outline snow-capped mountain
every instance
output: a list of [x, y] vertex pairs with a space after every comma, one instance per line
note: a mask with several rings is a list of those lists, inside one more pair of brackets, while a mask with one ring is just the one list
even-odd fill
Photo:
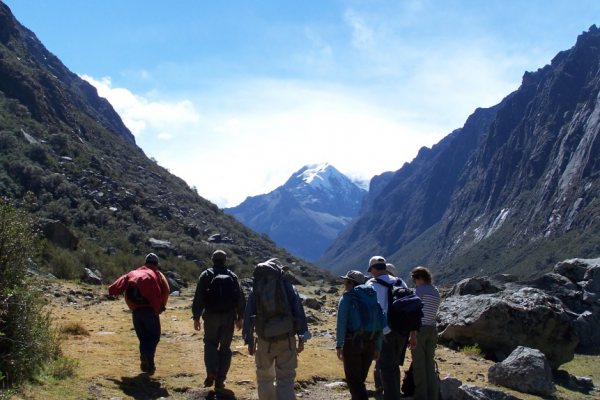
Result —
[[358, 214], [366, 192], [328, 163], [305, 166], [291, 176], [286, 183], [268, 194], [250, 197], [236, 207], [225, 209], [225, 211], [235, 216], [238, 220], [259, 233], [265, 233], [278, 245], [284, 247], [293, 254], [312, 261], [320, 257], [342, 229]]

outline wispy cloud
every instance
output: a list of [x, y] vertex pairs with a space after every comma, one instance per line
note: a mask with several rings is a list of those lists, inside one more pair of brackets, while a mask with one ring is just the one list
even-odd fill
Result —
[[374, 43], [374, 37], [372, 29], [369, 28], [362, 17], [355, 11], [350, 9], [345, 12], [344, 16], [344, 20], [349, 24], [352, 29], [352, 42], [354, 46], [360, 49], [366, 49], [371, 47]]

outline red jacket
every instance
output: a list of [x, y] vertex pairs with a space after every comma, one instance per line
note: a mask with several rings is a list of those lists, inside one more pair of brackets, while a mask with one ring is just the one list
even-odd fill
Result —
[[[169, 287], [165, 277], [160, 272], [156, 270], [153, 264], [147, 264], [136, 269], [118, 278], [109, 288], [109, 294], [115, 296], [123, 293], [128, 288], [132, 286], [137, 286], [141, 293], [148, 301], [154, 310], [156, 315], [160, 313], [161, 306], [166, 307], [169, 294]], [[145, 305], [134, 304], [127, 299], [125, 295], [126, 302], [131, 310], [140, 307], [144, 307]]]

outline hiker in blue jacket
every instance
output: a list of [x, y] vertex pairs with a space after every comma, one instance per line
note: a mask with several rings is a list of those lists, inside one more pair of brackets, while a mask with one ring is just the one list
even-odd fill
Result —
[[368, 400], [365, 383], [372, 361], [379, 359], [382, 342], [382, 331], [386, 324], [382, 309], [377, 300], [377, 292], [372, 287], [363, 285], [365, 278], [361, 272], [353, 270], [343, 276], [345, 291], [339, 302], [337, 318], [336, 341], [337, 356], [344, 364], [345, 377], [353, 400]]

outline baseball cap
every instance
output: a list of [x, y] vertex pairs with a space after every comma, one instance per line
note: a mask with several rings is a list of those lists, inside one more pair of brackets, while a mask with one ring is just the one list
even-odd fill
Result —
[[214, 260], [226, 260], [226, 253], [222, 250], [217, 250], [213, 253], [212, 258]]
[[386, 269], [391, 275], [395, 277], [397, 276], [397, 272], [395, 267], [394, 265], [390, 263], [386, 263]]
[[159, 260], [158, 256], [154, 253], [150, 253], [146, 256], [145, 261], [146, 263], [150, 262], [151, 263], [158, 264], [158, 260]]
[[374, 256], [370, 259], [369, 263], [369, 267], [367, 271], [368, 272], [370, 272], [371, 268], [372, 267], [378, 265], [384, 266], [382, 267], [384, 268], [378, 267], [375, 269], [385, 269], [386, 261], [382, 256]]
[[355, 270], [351, 270], [350, 272], [349, 270], [345, 276], [341, 276], [340, 278], [345, 279], [349, 279], [354, 281], [358, 283], [358, 284], [362, 284], [365, 282], [365, 278], [363, 274], [359, 271]]

